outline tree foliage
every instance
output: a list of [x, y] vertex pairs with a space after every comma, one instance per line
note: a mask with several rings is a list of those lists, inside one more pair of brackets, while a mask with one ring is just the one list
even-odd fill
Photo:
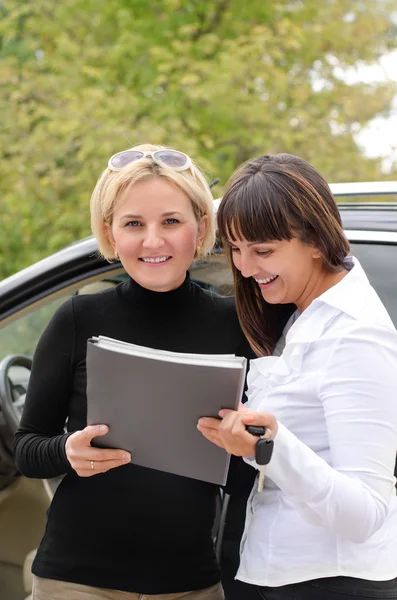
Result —
[[281, 0], [274, 2], [230, 0], [68, 0], [56, 3], [51, 0], [0, 0], [0, 203], [1, 209], [0, 276], [5, 276], [76, 239], [89, 233], [88, 200], [93, 187], [110, 154], [142, 142], [162, 143], [188, 152], [206, 171], [209, 178], [220, 177], [222, 185], [237, 165], [258, 153], [293, 152], [312, 162], [331, 181], [380, 179], [380, 161], [364, 157], [353, 136], [374, 117], [388, 112], [395, 90], [391, 84], [348, 84], [339, 75], [345, 68], [359, 64], [369, 64], [396, 46], [396, 29], [391, 17], [394, 0]]

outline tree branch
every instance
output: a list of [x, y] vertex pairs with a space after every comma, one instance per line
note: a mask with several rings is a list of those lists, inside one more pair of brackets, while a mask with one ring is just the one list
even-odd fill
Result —
[[220, 23], [224, 13], [230, 4], [230, 0], [218, 0], [217, 6], [213, 16], [211, 20], [206, 24], [204, 24], [202, 19], [202, 25], [195, 33], [192, 37], [192, 41], [197, 41], [201, 37], [209, 33], [215, 29]]

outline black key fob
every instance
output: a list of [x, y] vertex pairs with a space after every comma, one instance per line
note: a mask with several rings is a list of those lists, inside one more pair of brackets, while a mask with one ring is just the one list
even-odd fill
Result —
[[270, 439], [260, 438], [256, 444], [255, 451], [255, 459], [258, 465], [262, 466], [267, 465], [270, 461], [272, 455], [274, 444], [273, 440]]
[[261, 426], [253, 426], [255, 425], [249, 426], [249, 424], [246, 428], [247, 432], [258, 437], [265, 435], [266, 429], [265, 427]]

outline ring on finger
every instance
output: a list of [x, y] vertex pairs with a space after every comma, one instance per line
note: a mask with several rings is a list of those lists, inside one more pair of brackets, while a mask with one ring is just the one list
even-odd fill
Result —
[[90, 462], [91, 466], [91, 470], [94, 470], [95, 468], [94, 461], [93, 460]]

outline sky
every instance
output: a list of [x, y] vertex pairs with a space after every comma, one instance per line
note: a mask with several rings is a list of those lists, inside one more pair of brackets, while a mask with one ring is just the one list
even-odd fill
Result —
[[[383, 157], [383, 167], [386, 173], [389, 170], [392, 162], [397, 162], [397, 94], [394, 99], [394, 101], [391, 114], [386, 118], [378, 117], [371, 121], [369, 125], [356, 135], [356, 140], [360, 145], [368, 156], [373, 157]], [[397, 50], [396, 50], [382, 57], [377, 65], [362, 67], [357, 67], [344, 72], [343, 77], [347, 81], [353, 83], [359, 81], [365, 81], [365, 82], [390, 80], [397, 83]]]

